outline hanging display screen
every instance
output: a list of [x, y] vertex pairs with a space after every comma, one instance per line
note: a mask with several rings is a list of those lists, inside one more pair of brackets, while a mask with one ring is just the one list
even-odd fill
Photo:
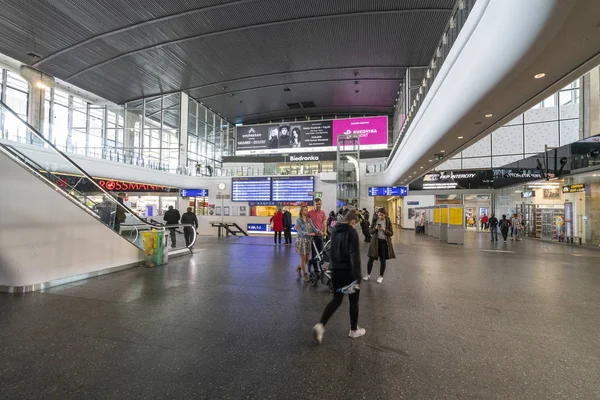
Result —
[[232, 178], [232, 202], [266, 202], [271, 201], [271, 177], [249, 177], [247, 178]]
[[271, 182], [272, 186], [272, 202], [291, 202], [295, 201], [306, 202], [313, 201], [314, 183], [314, 177], [303, 177], [274, 177]]

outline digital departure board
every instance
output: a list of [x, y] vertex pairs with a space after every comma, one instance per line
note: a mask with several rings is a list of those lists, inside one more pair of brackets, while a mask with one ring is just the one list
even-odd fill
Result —
[[271, 201], [271, 177], [248, 177], [246, 178], [232, 178], [232, 202], [254, 202]]
[[313, 201], [314, 183], [314, 177], [303, 177], [274, 177], [272, 180], [272, 201], [277, 202], [284, 202], [299, 201], [304, 202]]

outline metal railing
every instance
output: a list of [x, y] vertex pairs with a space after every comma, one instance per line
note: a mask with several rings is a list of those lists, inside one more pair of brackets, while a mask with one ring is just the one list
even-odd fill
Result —
[[[375, 174], [385, 172], [389, 164], [393, 159], [400, 146], [400, 144], [404, 138], [432, 85], [455, 42], [477, 0], [458, 0], [452, 10], [450, 18], [434, 54], [416, 95], [409, 109], [404, 122], [395, 141], [387, 161], [367, 164], [369, 174]], [[399, 117], [394, 114], [394, 118]]]
[[[0, 108], [14, 116], [23, 126], [31, 137], [42, 146], [51, 150], [59, 156], [62, 162], [82, 177], [78, 182], [80, 182], [85, 178], [88, 184], [94, 185], [94, 194], [100, 193], [103, 197], [103, 202], [99, 204], [90, 200], [86, 194], [78, 189], [76, 185], [60, 185], [54, 180], [56, 176], [42, 167], [40, 163], [9, 145], [0, 142], [0, 151], [35, 175], [43, 182], [55, 189], [66, 198], [96, 218], [102, 223], [110, 228], [114, 229], [116, 213], [119, 208], [124, 212], [131, 215], [136, 221], [136, 230], [144, 229], [151, 230], [163, 230], [173, 228], [190, 227], [194, 230], [193, 241], [185, 247], [191, 252], [197, 237], [195, 228], [190, 224], [165, 225], [147, 222], [134, 211], [124, 204], [120, 202], [101, 186], [82, 168], [34, 128], [26, 122], [13, 110], [0, 100]], [[139, 242], [139, 234], [135, 234], [135, 241]], [[131, 242], [142, 249], [141, 243]]]

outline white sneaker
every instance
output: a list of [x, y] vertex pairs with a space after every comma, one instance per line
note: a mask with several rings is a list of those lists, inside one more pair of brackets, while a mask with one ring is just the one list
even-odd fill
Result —
[[383, 282], [383, 277], [381, 276], [377, 278], [377, 283], [380, 284]]
[[358, 329], [353, 331], [352, 329], [349, 333], [349, 337], [353, 339], [355, 339], [365, 335], [366, 334], [366, 330], [363, 328], [358, 327]]
[[368, 281], [370, 279], [370, 275], [368, 274], [363, 277], [363, 281]]
[[313, 332], [314, 338], [317, 343], [317, 344], [321, 344], [323, 337], [323, 336], [325, 329], [323, 324], [321, 323], [317, 323], [313, 328]]

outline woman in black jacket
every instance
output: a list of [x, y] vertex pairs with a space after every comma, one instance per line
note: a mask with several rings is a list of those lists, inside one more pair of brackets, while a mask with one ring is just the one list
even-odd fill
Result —
[[377, 214], [377, 218], [373, 220], [370, 230], [372, 237], [369, 247], [368, 252], [369, 261], [367, 267], [367, 275], [364, 276], [363, 281], [369, 281], [374, 261], [379, 259], [380, 263], [380, 275], [377, 279], [377, 283], [382, 283], [386, 267], [386, 260], [395, 258], [395, 254], [391, 240], [393, 233], [393, 229], [391, 221], [387, 216], [385, 211], [382, 207]]
[[345, 293], [349, 295], [351, 327], [349, 334], [349, 338], [358, 338], [365, 334], [366, 330], [358, 327], [359, 297], [359, 284], [361, 276], [361, 267], [359, 241], [358, 234], [355, 229], [358, 222], [358, 216], [354, 213], [348, 213], [341, 222], [337, 223], [332, 232], [330, 256], [330, 268], [332, 272], [333, 298], [326, 307], [319, 323], [314, 326], [313, 331], [314, 337], [317, 343], [321, 343], [325, 329], [325, 325], [341, 304]]

